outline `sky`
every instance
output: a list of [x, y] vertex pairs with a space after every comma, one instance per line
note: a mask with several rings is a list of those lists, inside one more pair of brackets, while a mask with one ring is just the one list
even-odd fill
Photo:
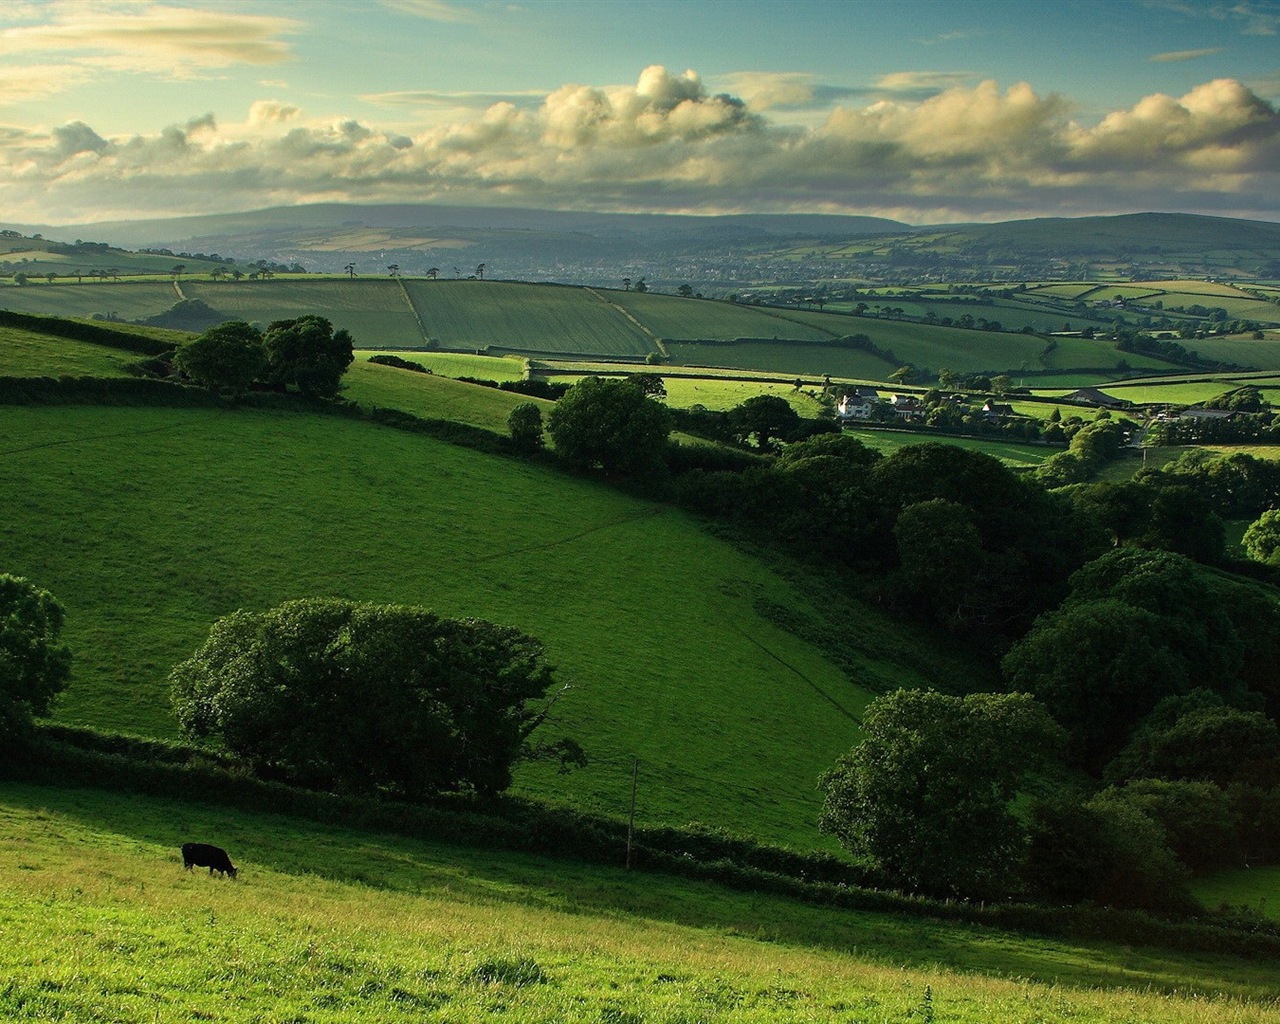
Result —
[[1150, 211], [1191, 212], [1280, 221], [1280, 0], [933, 0], [756, 2], [752, 0], [516, 0], [257, 0], [0, 0], [0, 216], [11, 222], [57, 224], [242, 211], [312, 202], [424, 202], [607, 211], [696, 213], [795, 212], [867, 214], [921, 224]]

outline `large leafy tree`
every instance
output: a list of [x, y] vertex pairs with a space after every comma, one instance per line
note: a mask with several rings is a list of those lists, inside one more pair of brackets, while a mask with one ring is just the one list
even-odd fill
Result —
[[1026, 846], [1023, 827], [1010, 808], [1025, 772], [1055, 755], [1064, 735], [1040, 705], [1026, 694], [975, 694], [960, 698], [931, 691], [901, 690], [873, 700], [864, 717], [864, 739], [819, 780], [825, 799], [819, 829], [835, 836], [849, 851], [872, 860], [892, 883], [908, 890], [947, 896], [995, 896], [1007, 891]]
[[799, 426], [800, 417], [785, 399], [776, 395], [757, 395], [747, 399], [729, 412], [729, 421], [734, 435], [741, 443], [753, 438], [758, 447], [765, 450], [771, 449], [775, 439], [789, 440]]
[[308, 397], [331, 398], [337, 395], [341, 378], [354, 358], [352, 336], [344, 329], [335, 331], [330, 321], [320, 316], [305, 316], [291, 320], [277, 321], [270, 324], [264, 336], [264, 343], [268, 358], [268, 375], [272, 383], [281, 388], [292, 386]]
[[218, 736], [230, 751], [245, 758], [260, 772], [312, 786], [364, 792], [385, 791], [412, 797], [463, 787], [494, 794], [510, 784], [510, 768], [543, 715], [542, 701], [553, 679], [538, 640], [515, 629], [478, 619], [451, 620], [417, 607], [362, 604], [333, 599], [291, 601], [263, 613], [239, 611], [216, 622], [205, 644], [172, 672], [173, 700], [180, 727], [188, 736]]
[[548, 427], [558, 455], [571, 464], [584, 468], [600, 468], [609, 474], [641, 475], [655, 471], [662, 466], [671, 424], [670, 413], [664, 405], [648, 397], [631, 381], [588, 377], [574, 385], [560, 398], [549, 416]]
[[70, 674], [71, 656], [67, 646], [58, 642], [65, 615], [62, 605], [49, 593], [24, 578], [0, 573], [0, 704], [18, 705], [38, 715], [47, 714], [57, 694], [64, 689]]
[[179, 348], [174, 357], [177, 367], [198, 383], [211, 389], [225, 391], [234, 395], [244, 393], [253, 382], [261, 377], [267, 366], [267, 357], [262, 334], [257, 328], [243, 321], [231, 321], [214, 326], [189, 343]]

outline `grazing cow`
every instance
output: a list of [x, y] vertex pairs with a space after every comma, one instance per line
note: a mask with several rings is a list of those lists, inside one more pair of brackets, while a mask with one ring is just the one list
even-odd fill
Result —
[[217, 870], [235, 880], [238, 870], [231, 862], [226, 851], [218, 847], [201, 843], [184, 843], [182, 849], [184, 868], [189, 871], [193, 866], [208, 867], [210, 876]]

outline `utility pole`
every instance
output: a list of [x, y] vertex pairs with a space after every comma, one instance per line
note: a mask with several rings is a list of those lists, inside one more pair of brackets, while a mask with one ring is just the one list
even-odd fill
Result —
[[638, 770], [638, 758], [633, 758], [633, 765], [631, 795], [628, 823], [626, 854], [626, 870], [631, 870], [634, 823], [636, 801]]

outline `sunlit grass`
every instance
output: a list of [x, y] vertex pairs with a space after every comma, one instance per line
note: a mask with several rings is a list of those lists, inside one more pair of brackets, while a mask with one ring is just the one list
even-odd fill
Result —
[[[1276, 968], [1265, 963], [1022, 938], [1002, 932], [804, 905], [651, 875], [466, 850], [152, 799], [4, 784], [0, 786], [0, 1009], [5, 1019], [137, 1022], [206, 1020], [347, 1022], [480, 1021], [674, 1024], [695, 1021], [759, 1024], [820, 1021], [1085, 1024], [1251, 1024], [1275, 1019]], [[242, 871], [238, 883], [182, 871], [178, 845], [193, 837], [224, 845]]]
[[[0, 523], [0, 567], [39, 581], [67, 605], [66, 638], [76, 656], [72, 683], [56, 711], [65, 720], [132, 732], [174, 734], [165, 681], [173, 665], [191, 654], [217, 618], [238, 608], [264, 609], [291, 598], [326, 596], [425, 605], [447, 615], [479, 615], [541, 636], [569, 694], [557, 705], [554, 731], [577, 737], [593, 759], [589, 769], [565, 777], [535, 765], [521, 770], [519, 789], [611, 814], [625, 814], [633, 755], [642, 761], [639, 815], [645, 821], [706, 821], [780, 842], [816, 846], [817, 776], [854, 742], [860, 711], [872, 690], [933, 683], [976, 668], [867, 606], [851, 601], [840, 628], [859, 659], [847, 676], [816, 648], [764, 618], [760, 602], [773, 602], [821, 624], [829, 601], [812, 580], [798, 580], [708, 534], [682, 512], [515, 459], [498, 458], [344, 418], [247, 411], [0, 407], [0, 477], [8, 493], [23, 495]], [[433, 384], [494, 395], [501, 394], [441, 379]]]

